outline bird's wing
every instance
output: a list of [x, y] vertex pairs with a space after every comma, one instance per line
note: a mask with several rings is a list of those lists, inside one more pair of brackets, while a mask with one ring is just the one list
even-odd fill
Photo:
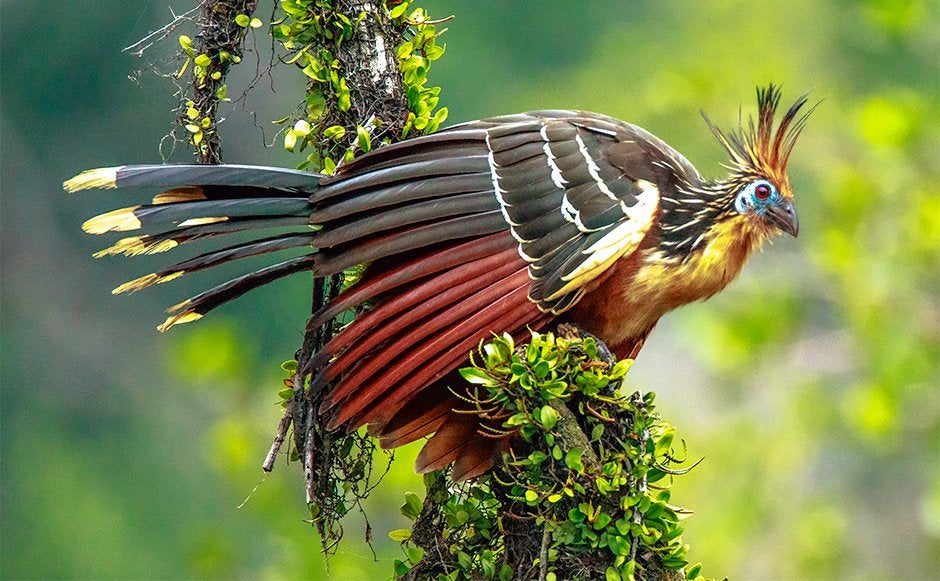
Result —
[[662, 168], [649, 163], [658, 155], [660, 142], [638, 128], [600, 115], [547, 111], [534, 113], [515, 123], [503, 123], [487, 128], [487, 142], [494, 191], [513, 236], [518, 242], [520, 254], [528, 262], [531, 281], [529, 298], [545, 312], [558, 314], [573, 306], [589, 288], [589, 284], [603, 274], [619, 259], [636, 251], [657, 219]]

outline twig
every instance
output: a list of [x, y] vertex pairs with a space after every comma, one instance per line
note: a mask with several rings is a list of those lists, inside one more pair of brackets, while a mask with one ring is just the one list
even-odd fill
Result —
[[[648, 429], [644, 428], [639, 435], [639, 450], [641, 459], [646, 453], [646, 447], [650, 434]], [[638, 539], [635, 535], [631, 535], [631, 541], [630, 560], [635, 561], [639, 543]], [[637, 493], [645, 493], [647, 490], [647, 482], [645, 471], [637, 487]], [[642, 515], [636, 505], [633, 509], [633, 522], [638, 525], [642, 524]]]
[[306, 500], [308, 505], [317, 499], [317, 489], [315, 481], [314, 466], [316, 458], [316, 443], [315, 428], [316, 412], [309, 397], [304, 400], [307, 407], [305, 436], [304, 445], [304, 459], [303, 463], [305, 482]]
[[294, 400], [292, 398], [288, 403], [285, 409], [284, 414], [278, 425], [275, 437], [271, 447], [262, 465], [263, 471], [268, 472], [273, 471], [275, 461], [281, 447], [284, 442], [293, 417]]
[[198, 5], [190, 10], [180, 15], [176, 15], [171, 9], [173, 20], [161, 28], [152, 32], [135, 43], [122, 49], [122, 52], [130, 52], [136, 56], [141, 57], [145, 51], [158, 42], [164, 39], [193, 13], [200, 9]]
[[543, 529], [543, 534], [539, 557], [539, 581], [543, 581], [546, 580], [548, 571], [548, 547], [550, 540], [550, 534], [547, 522]]

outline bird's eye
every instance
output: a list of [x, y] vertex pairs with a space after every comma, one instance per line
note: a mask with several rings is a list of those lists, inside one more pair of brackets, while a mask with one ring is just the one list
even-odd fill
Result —
[[761, 183], [756, 186], [755, 191], [755, 197], [760, 201], [766, 200], [770, 197], [771, 193], [771, 187], [767, 184]]

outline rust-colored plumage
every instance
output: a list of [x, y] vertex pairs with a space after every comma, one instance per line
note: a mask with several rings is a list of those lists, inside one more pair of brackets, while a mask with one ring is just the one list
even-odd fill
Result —
[[329, 342], [313, 360], [321, 371], [313, 380], [314, 389], [330, 389], [320, 412], [331, 429], [352, 430], [364, 425], [389, 448], [430, 436], [416, 465], [423, 472], [452, 464], [455, 479], [472, 477], [487, 471], [509, 441], [481, 435], [480, 417], [459, 412], [457, 369], [482, 338], [506, 331], [522, 342], [529, 330], [569, 321], [600, 338], [620, 357], [635, 356], [660, 316], [677, 306], [714, 295], [735, 277], [752, 251], [780, 230], [796, 235], [798, 227], [785, 167], [809, 112], [799, 115], [807, 99], [801, 98], [776, 122], [780, 93], [772, 86], [758, 91], [758, 116], [729, 135], [708, 124], [731, 156], [730, 175], [723, 181], [706, 181], [682, 155], [642, 128], [600, 115], [573, 111], [544, 111], [493, 118], [455, 126], [436, 134], [381, 148], [339, 168], [334, 176], [255, 166], [128, 166], [88, 171], [66, 182], [67, 189], [152, 187], [162, 190], [151, 202], [93, 217], [83, 227], [91, 233], [145, 229], [153, 233], [124, 238], [97, 255], [159, 253], [196, 240], [285, 226], [294, 230], [207, 252], [118, 287], [115, 292], [130, 292], [243, 257], [307, 246], [316, 250], [231, 280], [173, 307], [161, 330], [200, 318], [214, 308], [266, 283], [303, 270], [323, 277], [366, 264], [362, 279], [311, 317], [311, 327], [323, 325], [345, 310], [368, 304], [368, 309]]

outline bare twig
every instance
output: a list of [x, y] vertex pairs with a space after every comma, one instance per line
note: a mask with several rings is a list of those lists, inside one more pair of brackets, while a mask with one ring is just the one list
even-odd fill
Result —
[[281, 447], [285, 440], [293, 415], [294, 401], [293, 399], [287, 403], [284, 414], [279, 423], [277, 429], [272, 445], [262, 465], [263, 471], [270, 472], [273, 470], [275, 461]]
[[198, 6], [178, 16], [170, 9], [173, 20], [164, 26], [150, 33], [133, 44], [122, 49], [122, 52], [128, 52], [140, 58], [145, 51], [158, 42], [162, 41], [180, 25], [184, 22], [192, 20], [188, 17], [200, 9]]
[[[650, 431], [645, 428], [638, 434], [639, 442], [638, 446], [641, 457], [645, 455], [647, 443], [650, 437]], [[631, 541], [630, 560], [635, 561], [639, 544], [639, 540], [636, 535], [631, 535]], [[646, 473], [644, 472], [640, 480], [636, 489], [638, 493], [644, 494], [647, 490], [647, 482]], [[633, 523], [638, 525], [642, 524], [642, 514], [636, 505], [633, 509]]]
[[539, 556], [539, 581], [546, 581], [548, 570], [548, 548], [551, 537], [548, 525], [546, 522], [543, 529], [543, 533]]

